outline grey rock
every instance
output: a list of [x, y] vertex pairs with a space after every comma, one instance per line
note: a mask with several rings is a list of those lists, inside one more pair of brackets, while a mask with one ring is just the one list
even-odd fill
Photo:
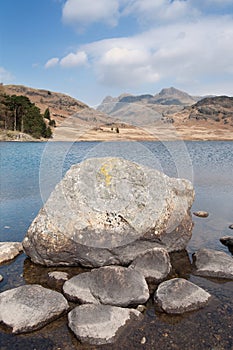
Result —
[[148, 281], [159, 282], [165, 279], [170, 272], [171, 271], [171, 267], [169, 255], [167, 251], [165, 249], [161, 248], [155, 248], [152, 250], [147, 252], [147, 253], [139, 255], [131, 264], [129, 267], [130, 268], [140, 271]]
[[44, 288], [39, 285], [25, 285], [0, 293], [0, 322], [3, 322], [7, 326], [12, 328], [12, 332], [17, 334], [22, 333], [29, 332], [42, 327], [46, 324], [57, 318], [68, 309], [68, 302], [61, 293]]
[[60, 281], [64, 281], [68, 280], [68, 273], [59, 271], [52, 271], [54, 272], [49, 272], [48, 275], [50, 278]]
[[129, 305], [144, 304], [149, 298], [149, 292], [147, 284], [142, 274], [138, 271], [118, 266], [110, 266], [108, 267], [102, 267], [98, 269], [95, 269], [90, 272], [83, 273], [73, 277], [64, 283], [63, 290], [66, 297], [70, 300], [82, 303], [106, 304], [126, 307]]
[[68, 314], [69, 326], [79, 340], [83, 343], [98, 345], [104, 344], [111, 343], [115, 342], [120, 336], [124, 328], [132, 325], [133, 321], [138, 320], [142, 317], [140, 312], [133, 309], [129, 309], [106, 305], [92, 305], [88, 304], [79, 306], [74, 309]]
[[3, 277], [4, 276], [0, 275], [0, 282], [3, 281]]
[[194, 258], [196, 269], [195, 274], [202, 276], [215, 277], [233, 279], [233, 261], [232, 257], [227, 254], [223, 252], [204, 248], [199, 250], [194, 254]]
[[136, 257], [136, 253], [132, 252], [134, 246], [139, 247], [138, 242], [142, 241], [141, 250], [146, 241], [150, 243], [152, 247], [160, 246], [172, 251], [184, 249], [191, 237], [192, 223], [189, 211], [194, 199], [194, 190], [189, 180], [171, 178], [160, 172], [120, 158], [95, 158], [86, 160], [80, 164], [72, 166], [63, 179], [57, 186], [31, 225], [23, 242], [24, 250], [33, 262], [50, 266], [61, 265], [80, 265], [94, 267], [114, 264], [119, 265], [124, 265], [129, 263]]
[[198, 217], [205, 218], [209, 216], [209, 213], [205, 211], [197, 211], [193, 213], [194, 215]]
[[172, 314], [180, 314], [188, 311], [192, 311], [200, 308], [207, 304], [211, 296], [210, 294], [201, 288], [194, 284], [184, 279], [180, 278], [176, 278], [164, 282], [160, 284], [155, 294], [155, 300], [158, 304], [161, 309], [167, 313]]
[[0, 264], [8, 261], [13, 259], [23, 251], [22, 243], [18, 242], [0, 242]]

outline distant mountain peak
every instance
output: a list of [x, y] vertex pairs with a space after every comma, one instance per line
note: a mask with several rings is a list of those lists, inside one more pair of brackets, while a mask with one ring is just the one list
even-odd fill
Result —
[[155, 96], [165, 97], [166, 96], [170, 96], [174, 97], [174, 96], [176, 97], [178, 96], [181, 97], [183, 96], [191, 98], [193, 97], [191, 96], [187, 93], [183, 91], [173, 87], [168, 87], [170, 88], [164, 88], [157, 94]]

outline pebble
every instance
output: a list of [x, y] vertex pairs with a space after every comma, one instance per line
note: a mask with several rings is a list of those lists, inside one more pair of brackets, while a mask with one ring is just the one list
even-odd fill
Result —
[[146, 342], [146, 337], [142, 337], [141, 342], [141, 344], [145, 344]]
[[68, 280], [68, 273], [59, 271], [52, 271], [54, 272], [50, 272], [48, 273], [49, 277], [59, 281], [59, 280], [66, 281]]
[[0, 283], [3, 279], [3, 276], [1, 274], [0, 277]]
[[209, 213], [205, 211], [197, 211], [193, 213], [195, 216], [205, 218], [209, 216]]
[[233, 229], [233, 224], [229, 225], [229, 228], [232, 229]]
[[144, 305], [138, 305], [136, 309], [137, 310], [142, 313], [146, 310], [146, 306]]

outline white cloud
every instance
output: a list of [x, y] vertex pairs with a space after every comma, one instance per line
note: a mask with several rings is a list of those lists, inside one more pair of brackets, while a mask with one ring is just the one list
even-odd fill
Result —
[[57, 58], [52, 58], [47, 61], [45, 65], [45, 67], [46, 69], [51, 68], [55, 66], [59, 65], [64, 68], [71, 68], [87, 64], [88, 59], [87, 54], [83, 51], [78, 51], [75, 53], [70, 53], [61, 59]]
[[112, 86], [129, 87], [133, 84], [141, 84], [155, 82], [161, 79], [168, 79], [174, 83], [180, 81], [185, 77], [185, 81], [193, 81], [202, 80], [203, 76], [208, 76], [214, 79], [223, 73], [228, 74], [233, 74], [233, 53], [232, 49], [233, 35], [233, 20], [229, 18], [222, 17], [218, 18], [203, 18], [198, 21], [187, 23], [182, 23], [160, 26], [133, 37], [125, 38], [116, 38], [95, 42], [84, 46], [84, 50], [93, 57], [92, 64], [98, 79], [101, 83]]
[[137, 49], [130, 50], [125, 47], [114, 47], [104, 53], [96, 63], [95, 68], [98, 80], [106, 85], [124, 87], [126, 86], [131, 87], [136, 85], [134, 84], [141, 84], [144, 82], [155, 82], [159, 80], [159, 74], [155, 71], [153, 69], [150, 62], [150, 55], [145, 51]]
[[0, 67], [0, 82], [3, 83], [7, 83], [11, 82], [14, 78], [14, 76], [8, 71], [3, 67]]
[[133, 66], [134, 65], [138, 65], [145, 64], [149, 59], [147, 52], [137, 49], [128, 49], [125, 47], [114, 47], [103, 54], [101, 61], [102, 64], [111, 66], [119, 65], [121, 64]]
[[59, 63], [59, 58], [52, 58], [50, 59], [46, 62], [45, 67], [46, 69], [51, 68], [55, 66]]
[[87, 62], [87, 54], [83, 51], [79, 51], [75, 53], [71, 53], [66, 56], [65, 57], [61, 59], [60, 64], [63, 67], [70, 68], [78, 66], [85, 65]]
[[223, 10], [228, 8], [232, 10], [233, 8], [232, 0], [165, 0], [82, 0], [66, 0], [64, 5], [62, 14], [64, 23], [71, 24], [76, 26], [81, 29], [93, 23], [104, 23], [115, 27], [118, 23], [120, 18], [130, 16], [134, 17], [138, 23], [148, 26], [163, 23], [178, 21], [182, 21], [187, 22], [194, 19], [197, 19], [207, 14], [216, 13], [217, 10], [219, 14]]
[[114, 26], [120, 18], [123, 22], [130, 19], [138, 30], [137, 23], [144, 24], [144, 32], [130, 37], [122, 37], [102, 40], [81, 46], [76, 53], [71, 52], [61, 59], [50, 59], [46, 65], [58, 64], [62, 67], [73, 67], [88, 64], [88, 67], [93, 69], [98, 81], [105, 85], [126, 89], [133, 86], [138, 87], [147, 83], [152, 84], [157, 82], [170, 81], [172, 85], [177, 83], [185, 85], [197, 84], [204, 81], [203, 77], [214, 83], [223, 74], [233, 76], [233, 52], [232, 48], [233, 36], [233, 17], [226, 13], [226, 9], [232, 7], [232, 0], [153, 0], [66, 0], [63, 10], [63, 19], [65, 23], [72, 24], [82, 28], [95, 22], [99, 22]]
[[168, 0], [156, 0], [158, 1], [150, 0], [133, 0], [129, 1], [127, 5], [123, 11], [123, 14], [126, 15], [134, 14], [139, 22], [143, 24], [149, 25], [156, 20], [156, 24], [166, 22], [176, 21], [182, 19], [188, 20], [191, 17], [196, 17], [199, 13], [199, 11], [187, 1], [179, 0], [175, 0], [172, 2]]
[[114, 26], [117, 24], [119, 15], [119, 0], [67, 0], [63, 8], [63, 20], [65, 23], [75, 25], [82, 28], [82, 27], [95, 22], [103, 22], [109, 25]]

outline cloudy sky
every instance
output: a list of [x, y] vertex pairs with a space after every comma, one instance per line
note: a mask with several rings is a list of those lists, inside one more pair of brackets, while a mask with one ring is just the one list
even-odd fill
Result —
[[32, 0], [2, 0], [0, 12], [0, 81], [6, 84], [19, 84], [67, 93], [92, 106], [96, 106], [107, 95], [117, 96], [125, 91], [135, 94], [148, 93], [155, 94], [165, 87], [173, 86], [192, 94], [200, 95], [209, 94], [225, 94], [233, 96], [233, 0]]

